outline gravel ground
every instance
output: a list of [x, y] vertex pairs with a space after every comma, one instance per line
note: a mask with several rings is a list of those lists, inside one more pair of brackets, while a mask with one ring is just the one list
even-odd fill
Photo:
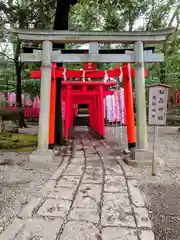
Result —
[[[5, 157], [7, 159], [12, 159], [11, 163], [8, 165], [0, 165], [0, 225], [0, 233], [12, 222], [15, 216], [29, 200], [32, 196], [36, 196], [44, 183], [45, 183], [57, 168], [62, 160], [62, 157], [55, 157], [53, 163], [49, 166], [42, 166], [33, 165], [28, 163], [28, 153], [18, 154], [14, 152], [0, 152], [0, 160]], [[28, 128], [27, 130], [22, 130], [23, 132], [36, 134], [38, 128], [36, 127], [32, 129]]]
[[[159, 129], [158, 138], [156, 142], [156, 156], [160, 161], [157, 167], [157, 176], [152, 178], [151, 173], [151, 166], [147, 166], [142, 168], [133, 168], [128, 166], [124, 164], [124, 166], [130, 174], [138, 179], [140, 187], [144, 193], [146, 200], [147, 206], [149, 211], [149, 215], [153, 223], [153, 229], [155, 233], [157, 240], [176, 240], [180, 239], [180, 134], [177, 130], [177, 128], [169, 127], [161, 127]], [[120, 127], [117, 132], [111, 128], [107, 128], [107, 139], [111, 140], [120, 137]], [[152, 149], [153, 137], [152, 128], [149, 127], [148, 132], [148, 149], [151, 153]], [[112, 149], [118, 148], [118, 144], [111, 144]], [[123, 142], [126, 143], [126, 138], [123, 136]]]

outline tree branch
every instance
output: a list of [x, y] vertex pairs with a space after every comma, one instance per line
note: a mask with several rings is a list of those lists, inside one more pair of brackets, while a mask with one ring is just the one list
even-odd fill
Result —
[[9, 60], [15, 61], [15, 59], [8, 56], [7, 54], [0, 52], [0, 56], [1, 55], [5, 57]]
[[180, 4], [179, 4], [173, 14], [171, 19], [170, 20], [169, 25], [168, 23], [168, 28], [170, 28], [171, 27], [173, 22], [178, 14], [180, 9]]

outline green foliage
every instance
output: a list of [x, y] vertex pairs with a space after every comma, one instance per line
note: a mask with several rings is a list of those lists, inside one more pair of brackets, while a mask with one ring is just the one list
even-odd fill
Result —
[[0, 67], [0, 92], [4, 92], [5, 90], [5, 92], [10, 91], [8, 92], [15, 91], [16, 80], [15, 79], [15, 73], [14, 64], [7, 61], [8, 62], [4, 62], [4, 64], [1, 64]]
[[[72, 30], [79, 30], [81, 31], [96, 30], [121, 31], [126, 30], [154, 30], [167, 27], [175, 27], [173, 35], [165, 42], [156, 46], [156, 52], [162, 51], [165, 55], [165, 64], [153, 64], [145, 65], [148, 67], [150, 75], [147, 80], [147, 84], [151, 83], [160, 82], [169, 84], [173, 86], [180, 86], [179, 73], [180, 62], [178, 53], [180, 50], [180, 31], [179, 26], [180, 20], [180, 4], [178, 0], [168, 0], [164, 1], [154, 0], [150, 1], [146, 0], [88, 0], [79, 0], [77, 4], [71, 7], [69, 18], [69, 28]], [[14, 48], [16, 48], [16, 40], [9, 33], [7, 29], [3, 27], [5, 22], [11, 23], [15, 26], [19, 27], [19, 15], [24, 16], [24, 27], [49, 28], [53, 29], [53, 25], [55, 13], [55, 8], [57, 0], [40, 1], [26, 0], [26, 5], [20, 5], [15, 1], [11, 1], [9, 0], [2, 14], [0, 14], [0, 35], [6, 43], [11, 42], [13, 43]], [[30, 81], [30, 71], [33, 69], [39, 69], [39, 64], [24, 64], [22, 72], [22, 83], [23, 91], [35, 94], [39, 91], [40, 81]], [[11, 66], [6, 69], [7, 70], [0, 68], [0, 89], [2, 80], [3, 78], [5, 89], [10, 89], [16, 86], [13, 82], [15, 78], [15, 70], [11, 71]], [[84, 66], [80, 64], [65, 64], [65, 67], [72, 68], [81, 68]], [[66, 48], [79, 48], [79, 45], [68, 44]], [[3, 52], [11, 57], [6, 48]], [[100, 63], [99, 68], [108, 68], [101, 64]], [[115, 66], [113, 64], [109, 66]]]

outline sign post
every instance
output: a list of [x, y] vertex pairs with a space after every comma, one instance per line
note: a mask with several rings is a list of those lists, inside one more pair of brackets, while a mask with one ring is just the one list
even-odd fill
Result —
[[168, 99], [169, 91], [169, 87], [168, 85], [160, 84], [154, 84], [156, 85], [151, 85], [149, 88], [149, 125], [152, 125], [153, 127], [153, 149], [152, 168], [152, 175], [155, 176], [156, 174], [156, 168], [155, 149], [156, 143], [158, 136], [158, 126], [162, 125], [161, 126], [166, 124], [166, 118]]

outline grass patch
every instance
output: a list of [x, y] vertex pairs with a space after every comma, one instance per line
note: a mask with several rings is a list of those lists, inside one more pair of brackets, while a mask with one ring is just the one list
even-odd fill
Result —
[[19, 152], [30, 152], [34, 150], [36, 148], [37, 144], [37, 136], [29, 134], [15, 133], [0, 133], [0, 149], [7, 150], [13, 150]]
[[27, 148], [22, 148], [16, 149], [16, 152], [19, 153], [24, 153], [22, 152], [27, 153], [29, 152], [30, 153], [36, 150], [35, 146], [34, 148], [32, 147], [25, 147]]

